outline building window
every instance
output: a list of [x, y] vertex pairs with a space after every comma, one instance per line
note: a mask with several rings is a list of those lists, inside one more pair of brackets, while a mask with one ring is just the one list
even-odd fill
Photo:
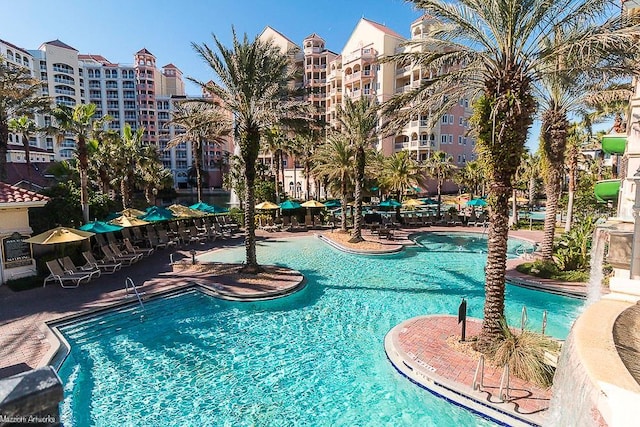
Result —
[[461, 145], [462, 145], [463, 139], [463, 137], [462, 136], [458, 136], [458, 144]]
[[441, 144], [446, 144], [447, 142], [447, 136], [446, 134], [442, 134], [441, 137]]

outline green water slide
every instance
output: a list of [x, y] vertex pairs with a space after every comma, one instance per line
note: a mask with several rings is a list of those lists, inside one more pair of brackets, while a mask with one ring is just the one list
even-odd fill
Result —
[[624, 154], [626, 146], [627, 140], [627, 136], [624, 134], [609, 134], [602, 137], [602, 149], [605, 153], [612, 154]]
[[621, 181], [618, 179], [611, 179], [597, 182], [594, 187], [594, 192], [596, 199], [600, 202], [612, 201], [617, 199], [619, 193]]

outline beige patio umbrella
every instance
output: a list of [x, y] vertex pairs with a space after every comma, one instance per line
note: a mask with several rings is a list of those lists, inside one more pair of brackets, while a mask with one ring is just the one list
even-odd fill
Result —
[[131, 208], [127, 208], [120, 212], [123, 216], [132, 217], [136, 217], [141, 216], [145, 214], [145, 212], [137, 209]]
[[417, 199], [410, 199], [403, 202], [404, 207], [405, 206], [413, 208], [419, 206], [423, 206], [424, 204], [425, 203]]
[[135, 227], [144, 225], [149, 224], [149, 222], [134, 217], [130, 217], [123, 215], [108, 222], [114, 225], [118, 225], [122, 227]]
[[318, 201], [314, 200], [310, 200], [301, 204], [302, 207], [309, 208], [324, 208], [325, 206], [324, 204]]
[[264, 210], [271, 210], [280, 209], [280, 206], [271, 202], [267, 201], [266, 201], [255, 205], [256, 210], [257, 209]]
[[[519, 204], [525, 204], [529, 202], [529, 200], [530, 199], [519, 196], [517, 196], [516, 199], [516, 203]], [[513, 196], [508, 199], [509, 203], [513, 202]]]
[[172, 212], [175, 216], [185, 218], [202, 217], [206, 215], [206, 213], [181, 205], [177, 204], [173, 204], [167, 208]]
[[94, 235], [94, 233], [67, 227], [57, 227], [55, 228], [44, 232], [25, 240], [25, 242], [44, 245], [64, 243], [75, 242], [84, 240]]

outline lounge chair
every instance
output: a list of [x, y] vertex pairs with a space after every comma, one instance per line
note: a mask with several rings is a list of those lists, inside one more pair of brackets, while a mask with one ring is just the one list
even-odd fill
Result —
[[132, 230], [134, 238], [132, 241], [136, 244], [140, 242], [143, 242], [147, 240], [145, 238], [140, 227], [133, 227]]
[[163, 229], [159, 229], [157, 235], [159, 243], [164, 245], [166, 247], [172, 246], [176, 246], [179, 242], [179, 239], [176, 237], [169, 237], [168, 232]]
[[132, 253], [125, 250], [120, 250], [120, 249], [117, 245], [113, 244], [109, 244], [108, 246], [115, 255], [120, 258], [127, 257], [133, 257], [137, 259], [135, 260], [139, 260], [143, 258], [144, 254], [140, 253]]
[[144, 255], [142, 256], [149, 256], [154, 252], [154, 248], [141, 248], [132, 244], [130, 240], [125, 238], [124, 241], [125, 246], [125, 250], [129, 253], [133, 253], [135, 254], [140, 253]]
[[112, 250], [108, 245], [107, 245], [99, 247], [104, 254], [106, 259], [110, 260], [112, 262], [117, 263], [119, 262], [125, 265], [130, 265], [135, 262], [139, 260], [138, 256], [123, 256], [121, 257], [117, 255]]
[[140, 232], [140, 237], [134, 236], [136, 235], [132, 235], [131, 231], [127, 228], [122, 228], [121, 232], [123, 239], [127, 239], [134, 245], [138, 245], [147, 241], [143, 238], [141, 233]]
[[91, 266], [87, 266], [77, 267], [68, 255], [58, 260], [60, 264], [65, 271], [69, 273], [85, 273], [90, 274], [90, 280], [100, 277], [101, 273], [101, 269]]
[[121, 268], [122, 264], [121, 262], [111, 262], [103, 260], [96, 260], [92, 252], [86, 251], [82, 253], [84, 257], [87, 262], [86, 266], [92, 266], [99, 269], [106, 274], [110, 274], [113, 273]]
[[[45, 262], [51, 274], [45, 278], [43, 283], [43, 287], [46, 287], [47, 282], [52, 281], [57, 282], [64, 288], [76, 288], [83, 282], [89, 282], [92, 274], [86, 273], [73, 273], [65, 272], [57, 260], [51, 260]], [[72, 285], [66, 285], [64, 284], [71, 281]]]

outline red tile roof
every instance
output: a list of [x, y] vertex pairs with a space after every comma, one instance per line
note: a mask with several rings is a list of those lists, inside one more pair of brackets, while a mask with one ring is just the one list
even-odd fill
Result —
[[103, 65], [118, 65], [112, 63], [104, 57], [102, 55], [88, 54], [79, 54], [78, 57], [79, 60], [93, 60]]
[[150, 51], [145, 48], [142, 49], [135, 53], [138, 54], [147, 54], [155, 57]]
[[47, 202], [49, 198], [34, 192], [23, 189], [1, 182], [0, 183], [0, 205], [8, 203], [20, 203], [31, 204], [35, 202]]

